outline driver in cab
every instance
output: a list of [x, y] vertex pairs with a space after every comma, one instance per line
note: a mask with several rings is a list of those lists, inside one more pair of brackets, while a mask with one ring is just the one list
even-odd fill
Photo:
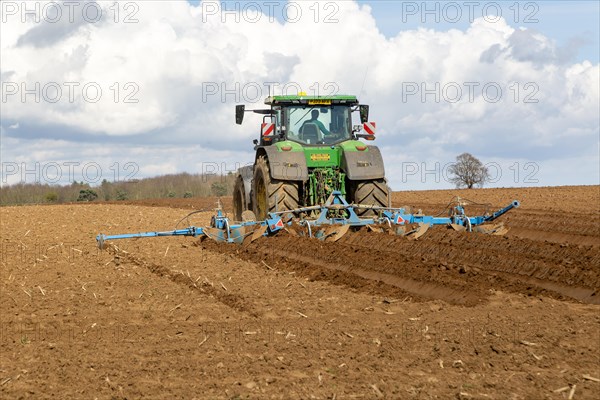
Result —
[[330, 135], [330, 131], [326, 129], [325, 125], [320, 121], [318, 119], [319, 115], [319, 111], [315, 109], [311, 111], [311, 118], [303, 123], [303, 125], [311, 123], [317, 125], [321, 132], [325, 135]]

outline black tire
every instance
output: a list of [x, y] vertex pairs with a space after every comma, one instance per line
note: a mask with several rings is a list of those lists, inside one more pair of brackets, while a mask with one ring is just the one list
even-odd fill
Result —
[[299, 196], [298, 183], [293, 181], [284, 181], [271, 179], [268, 163], [264, 156], [259, 156], [254, 167], [252, 198], [253, 207], [257, 220], [264, 220], [269, 212], [292, 210], [299, 207]]
[[[366, 181], [361, 181], [353, 182], [354, 191], [353, 194], [353, 202], [356, 204], [368, 205], [382, 207], [390, 207], [390, 198], [388, 185], [385, 179], [378, 179], [380, 180]], [[378, 214], [378, 212], [374, 210], [364, 209], [355, 209], [358, 216], [373, 216]]]
[[236, 180], [233, 192], [233, 201], [234, 221], [242, 221], [242, 214], [247, 208], [245, 193], [245, 189], [242, 176], [238, 176]]

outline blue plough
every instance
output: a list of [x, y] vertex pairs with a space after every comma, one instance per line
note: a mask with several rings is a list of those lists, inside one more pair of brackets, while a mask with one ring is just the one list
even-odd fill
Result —
[[[99, 234], [96, 238], [99, 247], [103, 248], [106, 241], [118, 239], [143, 238], [170, 236], [189, 236], [213, 239], [218, 242], [242, 243], [247, 236], [253, 241], [262, 236], [272, 236], [283, 230], [298, 235], [294, 227], [303, 227], [303, 235], [329, 241], [336, 241], [352, 227], [358, 228], [367, 226], [374, 230], [387, 230], [392, 233], [416, 239], [424, 234], [432, 225], [446, 225], [458, 231], [474, 231], [502, 235], [508, 230], [500, 224], [489, 228], [483, 225], [494, 220], [521, 204], [515, 199], [509, 205], [491, 214], [470, 217], [465, 214], [464, 203], [459, 198], [446, 217], [423, 215], [419, 213], [410, 213], [404, 208], [391, 208], [363, 205], [349, 204], [340, 192], [334, 191], [323, 205], [269, 213], [267, 218], [261, 221], [251, 220], [232, 223], [218, 206], [209, 227], [190, 226], [186, 228], [169, 231], [133, 233], [112, 235]], [[371, 210], [378, 215], [371, 217], [358, 217], [356, 209]], [[314, 212], [318, 213], [317, 219], [308, 219], [303, 216]]]

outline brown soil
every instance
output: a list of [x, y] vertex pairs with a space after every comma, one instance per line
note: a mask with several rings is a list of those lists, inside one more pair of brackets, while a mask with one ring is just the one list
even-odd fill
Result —
[[[214, 209], [216, 199], [174, 199], [112, 204], [12, 207], [0, 208], [2, 250], [0, 284], [0, 393], [3, 398], [338, 398], [380, 398], [567, 399], [595, 399], [600, 388], [600, 340], [600, 186], [452, 191], [394, 192], [393, 202], [429, 213], [440, 213], [454, 194], [498, 208], [517, 198], [523, 205], [500, 219], [511, 229], [505, 236], [460, 233], [441, 228], [432, 229], [417, 241], [371, 232], [350, 232], [335, 244], [282, 235], [236, 246], [179, 237], [115, 241], [104, 252], [95, 249], [95, 234], [171, 229], [191, 209]], [[206, 212], [190, 216], [192, 224], [204, 226], [212, 213]]]
[[225, 196], [223, 197], [206, 197], [184, 198], [166, 198], [156, 199], [134, 200], [118, 201], [102, 202], [102, 204], [127, 205], [137, 205], [153, 207], [163, 207], [184, 209], [197, 210], [204, 210], [211, 211], [216, 208], [220, 202], [221, 207], [227, 212], [232, 212], [232, 196]]

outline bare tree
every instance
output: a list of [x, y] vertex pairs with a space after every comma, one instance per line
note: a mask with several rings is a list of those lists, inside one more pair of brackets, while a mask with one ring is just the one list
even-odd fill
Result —
[[482, 164], [481, 161], [469, 153], [464, 153], [456, 157], [456, 162], [450, 166], [448, 170], [451, 175], [450, 182], [454, 183], [457, 188], [465, 187], [470, 189], [476, 186], [481, 187], [491, 178], [487, 167]]

